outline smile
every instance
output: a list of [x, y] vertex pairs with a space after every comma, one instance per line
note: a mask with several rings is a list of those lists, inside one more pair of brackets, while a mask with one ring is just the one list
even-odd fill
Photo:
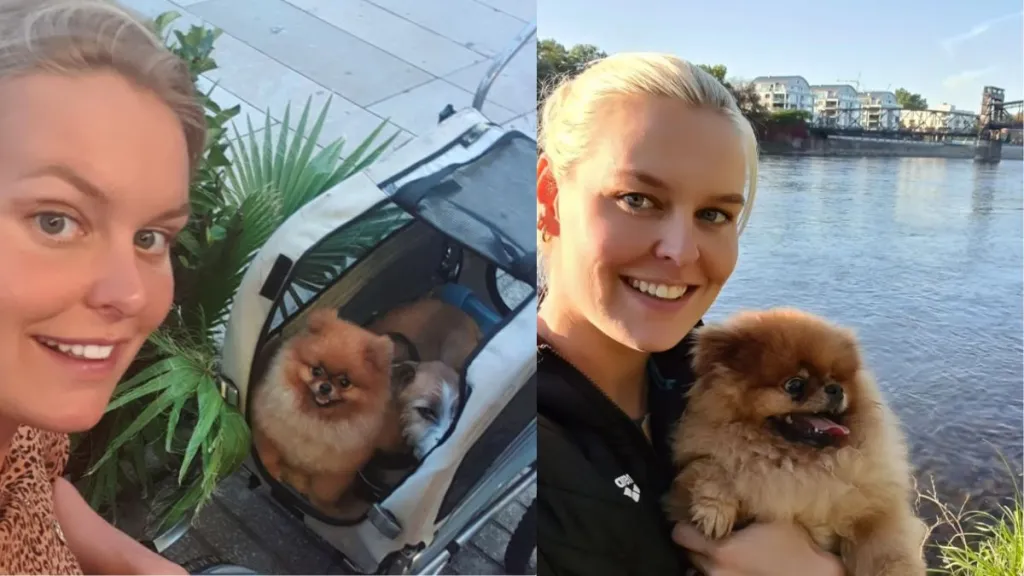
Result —
[[674, 285], [655, 283], [626, 277], [625, 279], [630, 286], [636, 290], [645, 294], [659, 299], [672, 301], [682, 298], [687, 292], [689, 288], [687, 285]]
[[114, 345], [80, 344], [70, 344], [46, 338], [37, 337], [36, 340], [49, 348], [64, 354], [70, 357], [78, 359], [102, 361], [108, 359], [112, 354], [114, 349]]

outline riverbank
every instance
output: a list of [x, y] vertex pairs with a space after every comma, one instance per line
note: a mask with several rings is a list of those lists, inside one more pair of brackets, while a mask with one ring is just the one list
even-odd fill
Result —
[[[958, 144], [910, 141], [901, 141], [848, 137], [812, 138], [796, 138], [779, 141], [763, 141], [759, 143], [762, 155], [773, 156], [846, 157], [853, 158], [884, 157], [974, 159], [974, 144]], [[1002, 160], [1011, 161], [1024, 161], [1024, 147], [1004, 144], [1002, 148]]]

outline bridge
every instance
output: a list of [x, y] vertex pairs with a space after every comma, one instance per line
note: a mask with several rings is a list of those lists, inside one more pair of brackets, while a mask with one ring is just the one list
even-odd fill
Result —
[[[1021, 131], [1024, 118], [1024, 100], [1004, 101], [1002, 88], [985, 87], [982, 99], [982, 112], [976, 115], [953, 110], [910, 110], [877, 106], [829, 109], [819, 110], [808, 123], [809, 132], [827, 137], [831, 135], [909, 140], [941, 141], [973, 139], [1006, 142], [1013, 140], [1013, 131]], [[1016, 139], [1021, 139], [1018, 132]]]

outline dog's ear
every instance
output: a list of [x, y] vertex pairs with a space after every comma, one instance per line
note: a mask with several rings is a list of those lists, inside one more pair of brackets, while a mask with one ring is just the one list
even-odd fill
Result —
[[413, 382], [415, 378], [417, 369], [417, 363], [413, 361], [404, 361], [392, 365], [392, 383], [399, 389], [403, 389]]
[[720, 325], [706, 325], [696, 330], [696, 340], [692, 349], [692, 364], [696, 377], [708, 373], [717, 365], [735, 371], [742, 371], [744, 366], [755, 365], [761, 350], [761, 346], [759, 342], [734, 328]]
[[387, 374], [392, 364], [394, 353], [394, 345], [391, 339], [387, 336], [380, 336], [373, 334], [368, 334], [368, 340], [364, 349], [364, 358], [369, 367], [373, 370], [379, 373]]
[[311, 312], [307, 321], [307, 329], [310, 333], [315, 334], [322, 333], [326, 326], [338, 319], [337, 311], [332, 308], [322, 308]]

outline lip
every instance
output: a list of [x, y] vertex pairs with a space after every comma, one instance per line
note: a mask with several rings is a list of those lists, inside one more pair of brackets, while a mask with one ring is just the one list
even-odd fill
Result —
[[114, 339], [75, 339], [59, 338], [42, 335], [33, 337], [38, 340], [49, 340], [68, 345], [80, 345], [84, 346], [88, 345], [103, 346], [116, 346], [124, 343], [128, 341], [128, 338]]
[[[98, 339], [94, 340], [53, 338], [46, 336], [37, 336], [32, 338], [35, 344], [53, 361], [55, 366], [68, 372], [70, 377], [74, 381], [83, 381], [90, 382], [101, 381], [105, 382], [116, 376], [118, 369], [121, 364], [120, 360], [125, 351], [126, 340], [108, 340]], [[104, 359], [92, 359], [76, 358], [58, 351], [43, 343], [42, 339], [69, 345], [96, 346], [109, 346], [113, 348], [110, 355]]]
[[[695, 292], [699, 290], [700, 286], [691, 284], [679, 283], [672, 281], [667, 282], [663, 281], [647, 280], [633, 276], [620, 276], [619, 280], [625, 288], [633, 297], [633, 299], [645, 307], [661, 314], [672, 313], [678, 311], [687, 305]], [[645, 281], [649, 283], [686, 286], [686, 291], [683, 296], [675, 300], [667, 300], [658, 298], [641, 292], [631, 286], [627, 278]]]

